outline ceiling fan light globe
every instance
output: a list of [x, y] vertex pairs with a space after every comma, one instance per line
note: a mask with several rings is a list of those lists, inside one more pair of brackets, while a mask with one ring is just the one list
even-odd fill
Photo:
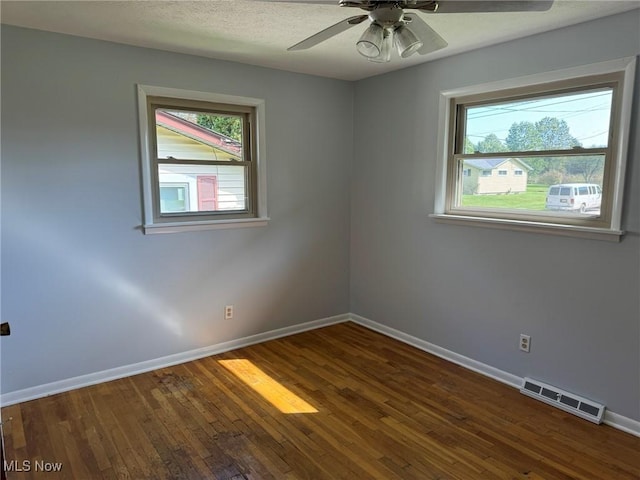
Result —
[[400, 54], [402, 58], [407, 58], [414, 54], [423, 46], [423, 42], [417, 42], [419, 43], [413, 45], [409, 48], [406, 49]]
[[402, 58], [407, 58], [413, 54], [423, 46], [423, 42], [419, 39], [409, 27], [402, 25], [395, 30], [395, 41], [398, 53]]
[[379, 56], [369, 58], [370, 61], [378, 63], [388, 63], [391, 59], [391, 55], [393, 43], [393, 31], [389, 30], [384, 32], [384, 37]]
[[379, 48], [374, 44], [370, 42], [366, 41], [358, 41], [356, 45], [358, 52], [363, 56], [369, 58], [373, 58], [377, 57], [380, 53]]
[[382, 50], [382, 46], [384, 38], [384, 30], [379, 24], [372, 23], [365, 31], [359, 40], [356, 44], [356, 48], [360, 54], [368, 58], [374, 58], [379, 56]]

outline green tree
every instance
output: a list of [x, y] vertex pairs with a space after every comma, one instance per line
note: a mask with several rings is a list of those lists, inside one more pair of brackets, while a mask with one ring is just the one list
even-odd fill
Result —
[[467, 137], [465, 137], [464, 150], [463, 154], [470, 154], [474, 153], [477, 149], [476, 147], [471, 140]]
[[568, 173], [574, 175], [579, 175], [585, 183], [601, 183], [604, 173], [604, 157], [599, 155], [589, 156], [569, 157], [566, 162], [566, 168]]
[[502, 152], [507, 151], [507, 147], [503, 143], [496, 135], [492, 133], [484, 138], [484, 140], [478, 143], [477, 148], [478, 151], [484, 153]]
[[197, 119], [198, 125], [202, 126], [231, 138], [237, 141], [242, 141], [242, 123], [239, 117], [208, 114], [198, 114]]
[[[538, 150], [542, 145], [542, 141], [539, 132], [534, 124], [530, 122], [522, 121], [524, 122], [514, 122], [509, 129], [505, 142], [508, 151], [525, 151]], [[545, 159], [532, 157], [526, 159], [527, 164], [533, 169], [529, 172], [529, 178], [537, 178], [549, 169]]]
[[[569, 127], [566, 121], [553, 117], [545, 117], [535, 123], [529, 122], [519, 122], [513, 123], [509, 130], [506, 140], [507, 149], [511, 151], [554, 150], [563, 150], [581, 146], [580, 142], [571, 135]], [[569, 157], [548, 156], [550, 157], [531, 157], [526, 159], [527, 164], [533, 168], [529, 176], [539, 179], [548, 173], [549, 178], [563, 172], [568, 172], [570, 164], [575, 171], [574, 174], [579, 174], [590, 178], [597, 174], [597, 165], [589, 166], [594, 162], [574, 161]]]
[[550, 171], [548, 158], [538, 157], [530, 157], [523, 160], [532, 168], [529, 174], [530, 179], [536, 181], [544, 174]]
[[581, 146], [580, 142], [570, 134], [569, 127], [565, 120], [561, 120], [554, 117], [545, 117], [536, 123], [535, 127], [539, 134], [542, 149], [547, 150], [551, 150], [568, 149]]
[[[534, 124], [539, 133], [542, 145], [540, 146], [544, 150], [557, 150], [570, 149], [577, 146], [581, 146], [580, 142], [574, 137], [570, 133], [569, 127], [565, 120], [561, 120], [554, 117], [545, 117]], [[573, 157], [545, 157], [546, 168], [545, 172], [552, 171], [566, 172], [569, 173], [569, 163]], [[587, 174], [586, 170], [582, 169], [582, 174]]]
[[509, 151], [524, 151], [539, 150], [542, 146], [542, 140], [539, 131], [533, 123], [526, 121], [521, 122], [514, 122], [510, 128], [506, 140], [506, 146]]

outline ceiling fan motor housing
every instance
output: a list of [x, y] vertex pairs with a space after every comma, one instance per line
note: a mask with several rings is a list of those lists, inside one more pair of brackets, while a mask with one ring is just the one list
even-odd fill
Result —
[[372, 11], [377, 9], [384, 8], [417, 9], [430, 12], [435, 12], [438, 8], [438, 0], [429, 0], [425, 1], [415, 0], [379, 1], [373, 0], [363, 0], [359, 1], [349, 0], [339, 0], [339, 6], [344, 7], [356, 7], [368, 11]]
[[378, 24], [384, 28], [389, 28], [401, 24], [404, 16], [404, 13], [402, 8], [395, 6], [383, 7], [372, 10], [369, 14], [369, 19], [373, 22]]

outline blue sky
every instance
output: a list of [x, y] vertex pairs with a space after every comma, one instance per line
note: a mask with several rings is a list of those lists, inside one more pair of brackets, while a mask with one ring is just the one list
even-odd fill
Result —
[[565, 120], [569, 126], [571, 135], [579, 140], [584, 147], [601, 146], [606, 146], [608, 142], [609, 124], [611, 111], [612, 93], [611, 89], [601, 89], [583, 93], [567, 94], [517, 102], [512, 102], [469, 108], [467, 116], [467, 137], [476, 144], [488, 135], [493, 133], [504, 142], [510, 127], [515, 122], [528, 121], [534, 123], [547, 116]]

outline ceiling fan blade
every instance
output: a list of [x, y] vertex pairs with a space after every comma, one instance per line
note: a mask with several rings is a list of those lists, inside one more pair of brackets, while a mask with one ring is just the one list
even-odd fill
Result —
[[337, 4], [337, 0], [258, 0], [263, 2], [282, 3], [296, 3], [317, 4]]
[[474, 13], [497, 12], [513, 12], [536, 11], [545, 11], [550, 9], [554, 0], [458, 0], [442, 0], [438, 2], [438, 7], [435, 13]]
[[408, 13], [403, 16], [411, 20], [408, 25], [410, 28], [423, 43], [423, 46], [416, 51], [422, 55], [427, 54], [446, 47], [449, 44], [418, 15], [414, 13]]
[[287, 49], [289, 51], [303, 50], [314, 46], [352, 27], [361, 23], [368, 18], [368, 15], [359, 15], [357, 16], [350, 17], [335, 24], [311, 36], [292, 46]]

